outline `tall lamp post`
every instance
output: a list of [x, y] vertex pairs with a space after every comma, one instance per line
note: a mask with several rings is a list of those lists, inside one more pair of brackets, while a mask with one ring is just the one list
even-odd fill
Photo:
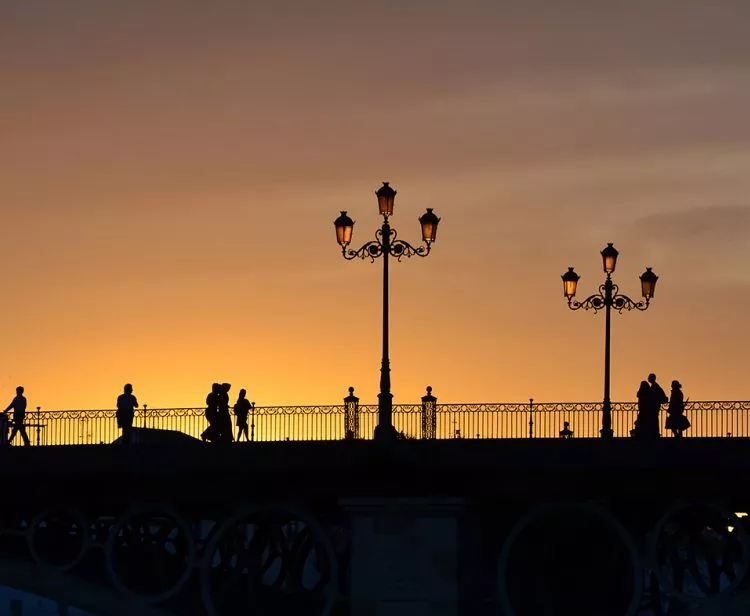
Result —
[[395, 438], [396, 432], [392, 420], [392, 394], [390, 390], [389, 329], [389, 258], [394, 257], [400, 261], [404, 256], [409, 257], [416, 256], [425, 257], [430, 253], [431, 245], [435, 240], [439, 219], [430, 207], [418, 220], [421, 226], [423, 246], [415, 247], [405, 241], [398, 239], [396, 230], [390, 226], [389, 219], [393, 214], [393, 209], [396, 192], [386, 181], [376, 192], [379, 209], [379, 214], [383, 216], [383, 222], [380, 229], [376, 230], [375, 239], [366, 243], [357, 250], [348, 248], [352, 238], [354, 222], [344, 210], [334, 222], [337, 241], [341, 247], [344, 258], [350, 260], [357, 258], [374, 260], [383, 256], [383, 313], [382, 356], [380, 376], [380, 392], [378, 396], [378, 423], [374, 435], [376, 439], [386, 439]]
[[579, 302], [574, 299], [580, 277], [571, 266], [562, 277], [565, 297], [571, 310], [577, 310], [582, 308], [586, 310], [593, 309], [595, 313], [602, 309], [605, 309], [605, 346], [604, 387], [602, 425], [600, 433], [602, 438], [609, 438], [613, 437], [610, 394], [610, 365], [611, 311], [613, 307], [620, 313], [624, 310], [636, 309], [644, 312], [649, 307], [650, 301], [654, 296], [655, 287], [658, 277], [652, 271], [652, 267], [647, 267], [645, 271], [640, 277], [642, 295], [644, 299], [636, 302], [627, 296], [619, 293], [619, 288], [612, 280], [612, 275], [615, 270], [618, 254], [612, 243], [608, 243], [601, 253], [606, 278], [604, 284], [600, 285], [598, 294], [594, 294]]

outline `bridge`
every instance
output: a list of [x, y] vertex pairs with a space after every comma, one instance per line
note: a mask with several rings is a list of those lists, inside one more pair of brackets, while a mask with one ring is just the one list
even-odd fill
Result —
[[[208, 445], [183, 432], [159, 428], [159, 418], [201, 418], [202, 410], [147, 412], [133, 445], [92, 444], [10, 447], [0, 452], [4, 507], [0, 508], [0, 583], [102, 615], [188, 615], [280, 614], [362, 616], [389, 614], [469, 616], [743, 614], [750, 613], [750, 495], [750, 438], [746, 437], [748, 402], [700, 403], [686, 412], [696, 428], [718, 434], [642, 441], [627, 437], [633, 406], [615, 405], [615, 439], [596, 439], [599, 405], [464, 405], [435, 407], [435, 431], [430, 414], [423, 435], [423, 405], [394, 407], [394, 424], [408, 437], [389, 443], [345, 436], [343, 407], [296, 415], [272, 413], [274, 432], [256, 431], [256, 442]], [[361, 437], [369, 437], [369, 412], [359, 408]], [[565, 420], [574, 428], [574, 438], [560, 438], [557, 431]], [[47, 434], [64, 435], [47, 418]], [[107, 443], [117, 434], [91, 431]], [[110, 410], [100, 428], [114, 424]], [[510, 428], [524, 431], [488, 438]], [[314, 433], [315, 422], [332, 430]]]

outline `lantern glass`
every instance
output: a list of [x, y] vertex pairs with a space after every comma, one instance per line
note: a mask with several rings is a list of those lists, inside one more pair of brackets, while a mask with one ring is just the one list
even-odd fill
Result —
[[434, 213], [432, 208], [427, 208], [426, 213], [422, 215], [419, 219], [422, 231], [422, 235], [423, 241], [429, 244], [436, 240], [437, 227], [440, 220]]
[[573, 267], [569, 267], [567, 272], [561, 276], [563, 282], [564, 292], [564, 296], [567, 300], [572, 298], [576, 295], [577, 286], [580, 276], [575, 272]]
[[614, 248], [612, 243], [608, 243], [606, 247], [601, 251], [601, 254], [603, 262], [603, 269], [606, 274], [611, 274], [615, 271], [618, 254], [618, 251]]
[[653, 273], [651, 267], [647, 267], [645, 272], [640, 277], [643, 297], [648, 300], [654, 297], [656, 283], [658, 279], [657, 275]]
[[351, 242], [353, 230], [354, 221], [348, 216], [346, 211], [341, 211], [340, 215], [334, 222], [336, 233], [336, 238], [339, 245], [345, 247]]
[[383, 185], [376, 192], [380, 214], [387, 217], [393, 215], [393, 209], [396, 192], [393, 188], [390, 187], [388, 182], [383, 182]]

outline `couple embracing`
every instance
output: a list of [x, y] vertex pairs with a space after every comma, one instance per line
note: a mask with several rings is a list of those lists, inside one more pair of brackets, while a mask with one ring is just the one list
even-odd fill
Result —
[[663, 389], [656, 381], [656, 377], [653, 373], [648, 376], [648, 381], [642, 381], [637, 393], [638, 401], [638, 413], [634, 428], [631, 432], [632, 437], [645, 438], [656, 438], [660, 437], [659, 422], [659, 415], [662, 404], [669, 403], [666, 428], [671, 429], [675, 437], [681, 437], [683, 431], [690, 427], [690, 422], [684, 414], [685, 406], [680, 384], [677, 380], [672, 381], [671, 396], [667, 397]]

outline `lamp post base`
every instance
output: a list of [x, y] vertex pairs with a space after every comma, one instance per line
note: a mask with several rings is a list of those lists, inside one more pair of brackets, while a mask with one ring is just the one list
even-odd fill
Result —
[[600, 435], [602, 439], [610, 439], [614, 437], [614, 433], [612, 429], [604, 429], [604, 428], [600, 430]]
[[374, 431], [374, 438], [376, 441], [387, 442], [391, 442], [397, 440], [398, 432], [393, 425], [377, 425]]
[[[381, 379], [381, 393], [378, 394], [378, 424], [374, 431], [374, 439], [378, 441], [387, 442], [396, 441], [398, 432], [393, 425], [392, 418], [392, 403], [393, 395], [388, 391], [389, 385], [387, 377], [388, 372], [384, 369], [381, 374], [385, 374], [385, 384]], [[382, 365], [387, 366], [387, 362], [385, 360]]]

